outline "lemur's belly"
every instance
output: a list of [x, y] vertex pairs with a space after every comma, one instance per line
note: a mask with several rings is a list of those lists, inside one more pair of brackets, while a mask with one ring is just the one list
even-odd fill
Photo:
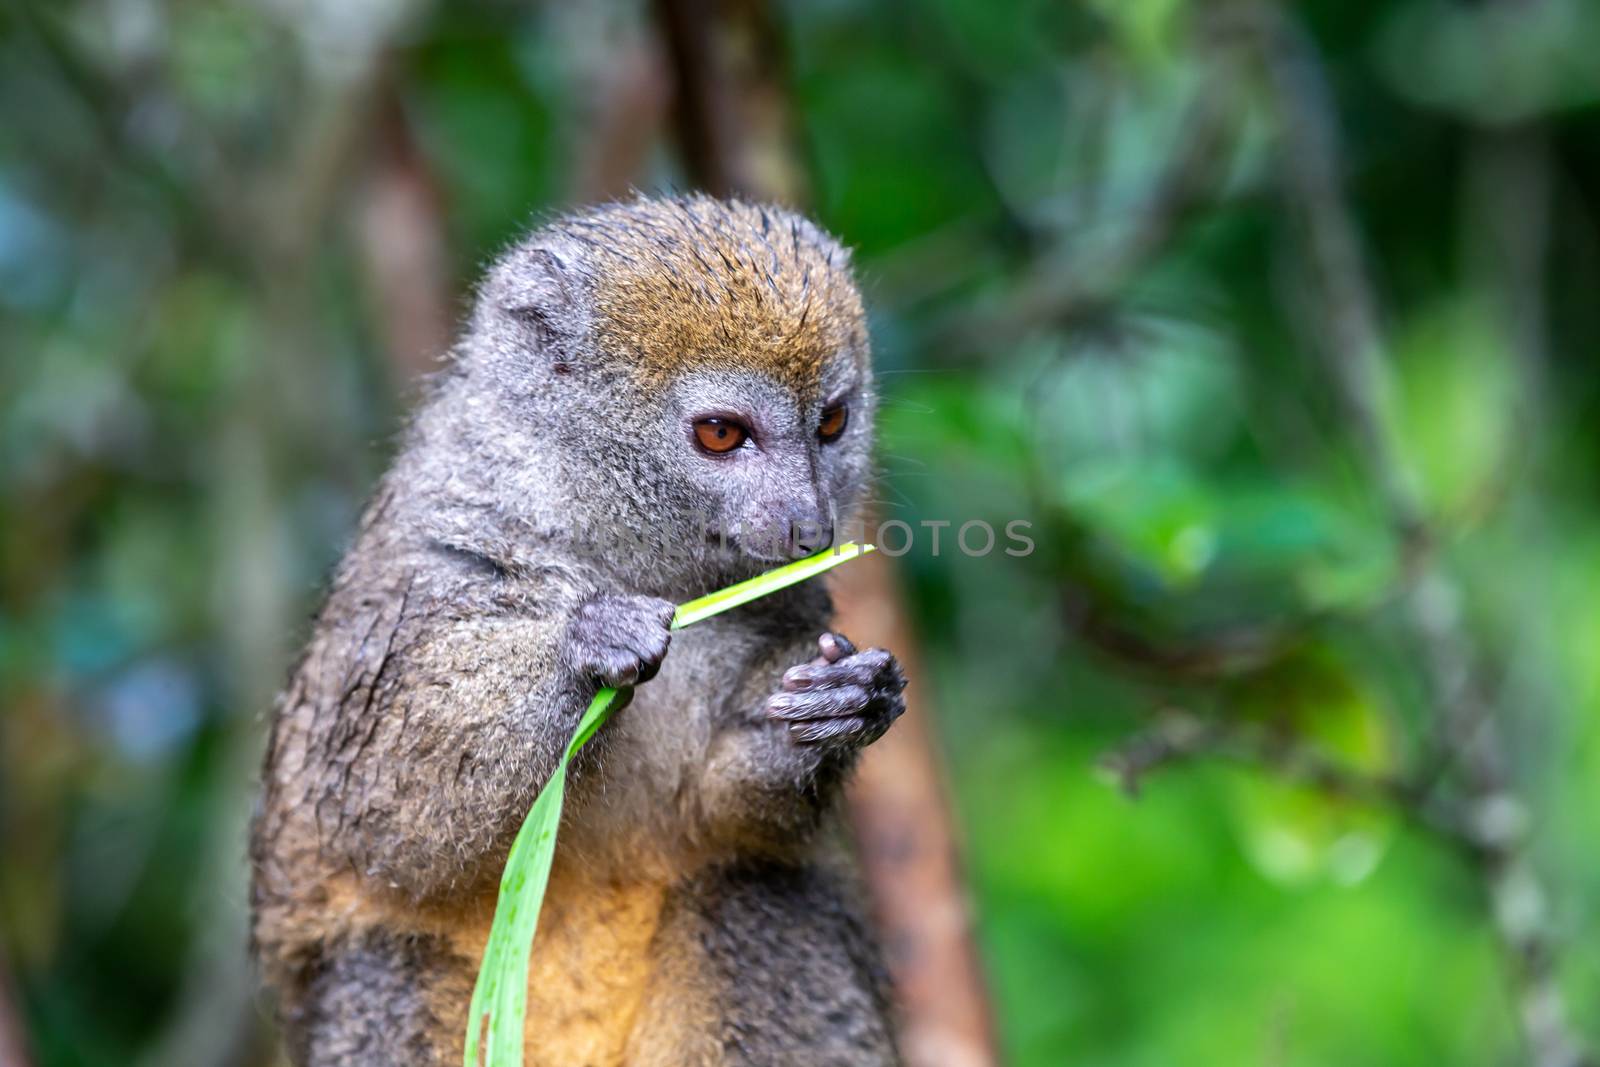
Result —
[[[652, 945], [667, 888], [657, 884], [603, 885], [564, 878], [555, 871], [543, 905], [530, 965], [524, 1053], [525, 1067], [617, 1067], [622, 1064], [633, 1025], [653, 970]], [[460, 931], [472, 959], [480, 959], [488, 928]]]

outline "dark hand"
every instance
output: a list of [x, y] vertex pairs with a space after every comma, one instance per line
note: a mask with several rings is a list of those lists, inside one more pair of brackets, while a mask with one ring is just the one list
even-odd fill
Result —
[[858, 652], [843, 635], [829, 632], [819, 638], [820, 657], [785, 672], [780, 690], [767, 700], [766, 711], [771, 718], [787, 723], [791, 741], [802, 745], [827, 744], [844, 748], [865, 745], [880, 737], [905, 708], [902, 692], [907, 682], [892, 653], [876, 648]]
[[600, 596], [581, 604], [570, 627], [568, 638], [568, 660], [577, 673], [598, 680], [602, 685], [619, 688], [646, 682], [656, 674], [667, 651], [670, 640], [669, 626], [676, 608], [667, 600], [642, 596]]

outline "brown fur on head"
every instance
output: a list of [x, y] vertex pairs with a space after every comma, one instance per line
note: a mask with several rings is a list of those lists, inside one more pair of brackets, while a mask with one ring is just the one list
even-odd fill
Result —
[[864, 311], [849, 272], [849, 254], [837, 242], [801, 217], [756, 205], [696, 198], [623, 202], [557, 224], [553, 229], [587, 248], [597, 269], [595, 334], [601, 350], [626, 360], [640, 378], [658, 382], [693, 368], [751, 369], [769, 374], [808, 400], [816, 398], [826, 362], [843, 352], [865, 357]]

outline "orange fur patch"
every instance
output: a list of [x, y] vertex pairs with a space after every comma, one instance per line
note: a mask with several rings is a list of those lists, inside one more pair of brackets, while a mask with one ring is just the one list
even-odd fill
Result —
[[[524, 1052], [525, 1067], [618, 1067], [623, 1063], [634, 1020], [654, 972], [652, 946], [666, 891], [660, 884], [609, 885], [586, 882], [560, 870], [559, 864], [547, 891], [530, 965]], [[455, 950], [476, 965], [481, 959], [493, 914], [490, 909], [475, 909], [475, 915], [459, 916], [449, 933]], [[451, 1043], [459, 1052], [460, 1036]]]
[[804, 397], [815, 398], [825, 363], [844, 352], [866, 355], [864, 316], [845, 250], [814, 226], [781, 209], [695, 198], [620, 204], [556, 227], [588, 247], [598, 268], [596, 329], [604, 351], [621, 356], [639, 378], [655, 383], [691, 368], [753, 369], [770, 375]]
[[[658, 969], [653, 946], [667, 890], [663, 883], [596, 884], [558, 866], [548, 888], [530, 966], [524, 1053], [525, 1067], [620, 1067], [626, 1060], [634, 1023]], [[460, 899], [447, 906], [419, 906], [364, 886], [352, 876], [337, 876], [327, 881], [324, 913], [330, 925], [345, 932], [375, 929], [441, 936], [462, 959], [470, 961], [474, 977], [492, 923], [494, 898], [491, 893], [465, 904]], [[451, 979], [428, 991], [430, 1006], [447, 1032], [434, 1038], [459, 1061], [472, 981]]]

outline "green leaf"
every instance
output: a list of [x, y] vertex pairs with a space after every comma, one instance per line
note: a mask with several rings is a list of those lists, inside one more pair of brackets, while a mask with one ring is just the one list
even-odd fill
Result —
[[[619, 690], [601, 687], [587, 707], [560, 762], [538, 796], [511, 847], [501, 881], [499, 898], [469, 1010], [463, 1061], [465, 1067], [522, 1067], [529, 959], [553, 861], [569, 761], [611, 716]], [[847, 543], [680, 605], [670, 627], [683, 628], [821, 574], [834, 567], [873, 551], [873, 546]]]

